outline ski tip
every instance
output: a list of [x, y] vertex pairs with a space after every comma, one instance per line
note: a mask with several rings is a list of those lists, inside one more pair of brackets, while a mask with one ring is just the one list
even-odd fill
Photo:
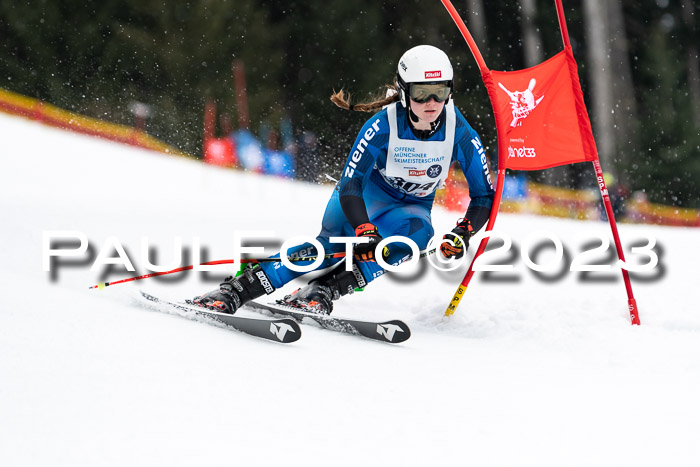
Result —
[[158, 301], [158, 299], [142, 290], [139, 290], [140, 295], [145, 298], [152, 301]]

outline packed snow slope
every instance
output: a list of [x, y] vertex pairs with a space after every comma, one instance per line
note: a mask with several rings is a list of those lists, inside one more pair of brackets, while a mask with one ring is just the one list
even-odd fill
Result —
[[[656, 238], [659, 266], [633, 281], [643, 326], [630, 326], [625, 291], [618, 271], [582, 276], [564, 269], [557, 277], [536, 277], [519, 254], [529, 235], [560, 238], [571, 261], [584, 245], [610, 233], [607, 223], [500, 214], [496, 226], [513, 240], [511, 252], [491, 257], [490, 263], [515, 264], [512, 273], [477, 274], [456, 314], [447, 320], [442, 315], [466, 268], [451, 272], [395, 273], [336, 303], [336, 315], [354, 318], [403, 319], [414, 331], [407, 343], [393, 346], [304, 325], [300, 342], [282, 345], [150, 309], [137, 299], [139, 288], [168, 298], [185, 299], [215, 287], [224, 273], [189, 273], [88, 291], [94, 283], [147, 273], [141, 249], [151, 247], [151, 261], [159, 266], [176, 261], [177, 237], [188, 252], [181, 262], [189, 265], [197, 237], [205, 260], [232, 258], [234, 231], [273, 230], [280, 241], [298, 235], [315, 236], [331, 188], [222, 169], [51, 128], [0, 113], [2, 245], [0, 267], [0, 460], [2, 466], [269, 465], [320, 466], [399, 465], [550, 466], [697, 466], [700, 461], [700, 312], [697, 305], [698, 229], [619, 225], [624, 245], [644, 245], [648, 236]], [[47, 273], [42, 267], [44, 234], [51, 231], [83, 232], [90, 248], [78, 258], [60, 258]], [[97, 258], [117, 257], [116, 240], [137, 270], [127, 274], [122, 266], [90, 268]], [[433, 221], [437, 229], [451, 229], [458, 215], [435, 208]], [[536, 261], [545, 265], [554, 248], [544, 248]], [[272, 255], [275, 240], [256, 242]], [[602, 253], [586, 262], [601, 262]]]

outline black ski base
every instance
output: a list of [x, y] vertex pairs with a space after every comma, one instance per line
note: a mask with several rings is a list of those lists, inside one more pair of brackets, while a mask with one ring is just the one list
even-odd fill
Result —
[[189, 313], [223, 324], [229, 327], [253, 336], [281, 343], [291, 343], [300, 339], [301, 335], [301, 329], [298, 323], [292, 319], [286, 318], [270, 320], [266, 319], [250, 318], [223, 313], [200, 307], [189, 300], [184, 304], [171, 302], [140, 291], [142, 297], [149, 301], [160, 304], [165, 306], [182, 312]]
[[387, 343], [400, 343], [409, 339], [411, 335], [410, 328], [403, 322], [399, 320], [393, 320], [382, 322], [378, 322], [358, 320], [352, 320], [307, 312], [281, 304], [264, 304], [253, 301], [245, 304], [244, 308], [251, 309], [276, 316], [290, 317], [300, 323], [314, 323], [322, 328], [359, 336]]

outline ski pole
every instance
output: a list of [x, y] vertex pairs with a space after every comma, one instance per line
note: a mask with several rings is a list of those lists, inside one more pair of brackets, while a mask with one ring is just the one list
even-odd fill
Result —
[[[123, 279], [116, 281], [102, 283], [101, 282], [88, 288], [90, 289], [102, 289], [108, 286], [159, 276], [171, 274], [193, 269], [196, 265], [190, 265], [171, 270], [159, 272], [155, 272], [139, 276]], [[278, 262], [282, 260], [279, 258], [260, 258], [256, 259], [241, 259], [240, 264], [251, 263]], [[233, 259], [228, 259], [224, 260], [218, 260], [202, 263], [199, 266], [205, 266], [231, 264], [235, 263]], [[313, 261], [317, 259], [317, 256], [309, 256], [305, 257], [293, 257], [287, 258], [290, 262], [307, 261]], [[323, 257], [324, 259], [341, 258], [345, 256], [345, 252], [339, 253], [328, 254]]]
[[[149, 278], [158, 276], [167, 275], [193, 269], [195, 265], [190, 265], [171, 270], [160, 272], [155, 272], [143, 275], [110, 282], [101, 282], [88, 288], [90, 289], [102, 289], [109, 286]], [[257, 259], [241, 259], [240, 264], [251, 263], [257, 263], [280, 262], [281, 258], [261, 258]], [[202, 266], [221, 265], [234, 263], [234, 259], [228, 259], [224, 260], [217, 260], [199, 264]], [[290, 262], [311, 261], [317, 260], [319, 256], [307, 256], [305, 257], [291, 257], [287, 258]], [[342, 258], [346, 256], [344, 252], [327, 254], [322, 257], [325, 259]], [[421, 253], [419, 257], [422, 258], [434, 253], [436, 249], [432, 249]]]

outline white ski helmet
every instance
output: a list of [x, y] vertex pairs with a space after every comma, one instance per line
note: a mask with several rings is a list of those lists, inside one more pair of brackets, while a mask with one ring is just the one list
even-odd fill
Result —
[[453, 89], [453, 69], [450, 61], [447, 55], [441, 50], [436, 47], [428, 45], [420, 45], [410, 49], [403, 54], [399, 61], [397, 72], [397, 83], [400, 91], [401, 103], [407, 108], [407, 97], [409, 94], [409, 85], [412, 83], [448, 83], [451, 93]]

